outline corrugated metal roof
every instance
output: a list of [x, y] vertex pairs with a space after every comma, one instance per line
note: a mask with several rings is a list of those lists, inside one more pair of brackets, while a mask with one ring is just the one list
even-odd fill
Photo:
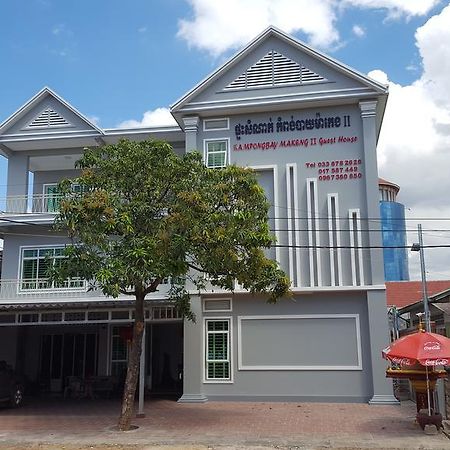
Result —
[[[31, 303], [0, 304], [0, 312], [5, 311], [10, 311], [15, 312], [22, 311], [51, 310], [84, 309], [110, 309], [128, 307], [133, 306], [135, 300], [113, 300], [109, 301], [73, 302]], [[162, 301], [146, 300], [145, 303], [146, 306], [154, 305], [163, 303], [168, 304], [167, 300]]]
[[[396, 306], [398, 309], [412, 304], [422, 300], [422, 285], [421, 281], [399, 281], [395, 282], [386, 282], [386, 290], [387, 306]], [[439, 280], [437, 281], [427, 281], [427, 287], [428, 295], [429, 297], [450, 289], [450, 280]]]

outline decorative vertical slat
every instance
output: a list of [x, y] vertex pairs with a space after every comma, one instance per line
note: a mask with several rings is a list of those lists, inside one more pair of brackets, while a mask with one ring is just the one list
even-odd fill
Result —
[[322, 286], [321, 267], [320, 238], [320, 232], [318, 204], [317, 179], [315, 178], [309, 178], [306, 180], [307, 184], [307, 201], [308, 223], [308, 227], [310, 266], [310, 278], [311, 286]]

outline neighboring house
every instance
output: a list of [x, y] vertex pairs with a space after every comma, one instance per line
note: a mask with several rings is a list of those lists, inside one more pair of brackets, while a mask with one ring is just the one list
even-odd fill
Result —
[[[408, 329], [416, 329], [418, 324], [419, 318], [416, 314], [424, 312], [423, 295], [423, 285], [421, 281], [400, 281], [398, 282], [386, 282], [386, 295], [388, 310], [388, 315], [390, 326], [391, 338], [395, 339]], [[450, 336], [450, 329], [449, 304], [444, 304], [450, 302], [447, 296], [450, 289], [450, 280], [438, 280], [436, 281], [427, 281], [427, 294], [429, 299], [430, 311], [430, 316], [433, 330]]]
[[[74, 165], [84, 146], [96, 146], [126, 138], [140, 140], [148, 137], [169, 140], [178, 154], [196, 149], [203, 152], [205, 163], [213, 169], [235, 164], [254, 168], [271, 204], [270, 223], [279, 243], [268, 253], [280, 263], [292, 281], [293, 298], [280, 300], [276, 305], [267, 304], [263, 296], [253, 295], [237, 287], [233, 294], [209, 287], [200, 295], [192, 293], [191, 302], [196, 322], [183, 322], [167, 299], [167, 285], [146, 298], [145, 370], [147, 390], [175, 391], [182, 375], [181, 401], [201, 402], [210, 399], [249, 399], [395, 402], [380, 352], [387, 342], [386, 302], [379, 221], [380, 217], [376, 147], [387, 99], [387, 87], [271, 27], [171, 106], [171, 112], [180, 126], [131, 129], [101, 129], [48, 88], [42, 90], [0, 126], [0, 150], [8, 159], [6, 211], [0, 224], [0, 237], [4, 237], [4, 266], [0, 298], [0, 358], [19, 366], [28, 377], [51, 391], [63, 391], [70, 376], [121, 375], [126, 367], [128, 326], [131, 321], [132, 301], [124, 296], [115, 300], [87, 290], [84, 280], [72, 280], [62, 285], [45, 280], [46, 265], [60, 259], [67, 239], [50, 231], [58, 208], [58, 197], [55, 187], [60, 179], [77, 175]], [[28, 172], [34, 172], [33, 191], [28, 193]]]
[[[390, 307], [394, 306], [398, 309], [422, 301], [423, 297], [423, 285], [421, 281], [399, 281], [397, 282], [386, 282], [386, 294], [387, 306]], [[450, 280], [437, 280], [435, 281], [427, 281], [427, 292], [429, 297], [447, 290], [450, 289]]]
[[[402, 322], [405, 328], [417, 328], [420, 317], [416, 315], [424, 312], [422, 283], [417, 280], [412, 282], [396, 282], [386, 283], [387, 302], [389, 307], [396, 307], [398, 316], [402, 318]], [[428, 300], [429, 305], [432, 330], [450, 337], [450, 280], [441, 280], [437, 281], [427, 281], [427, 288]]]
[[380, 178], [379, 181], [380, 209], [382, 229], [382, 233], [385, 281], [396, 281], [409, 280], [408, 256], [405, 215], [405, 209], [403, 204], [397, 202], [397, 197], [400, 187], [395, 184]]

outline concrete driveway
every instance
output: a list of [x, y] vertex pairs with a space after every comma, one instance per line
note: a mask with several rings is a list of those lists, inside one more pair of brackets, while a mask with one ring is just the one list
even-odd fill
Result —
[[146, 402], [146, 417], [133, 420], [140, 427], [132, 432], [121, 433], [111, 429], [116, 423], [120, 405], [118, 400], [42, 400], [34, 399], [19, 409], [0, 409], [0, 448], [64, 448], [90, 448], [98, 446], [105, 448], [112, 445], [116, 448], [152, 448], [156, 446], [168, 446], [172, 448], [259, 448], [263, 447], [294, 448], [348, 448], [450, 449], [450, 441], [444, 433], [433, 435], [424, 434], [414, 420], [415, 405], [408, 401], [399, 406], [370, 406], [366, 404], [211, 402], [203, 404], [181, 404], [168, 400], [151, 400]]

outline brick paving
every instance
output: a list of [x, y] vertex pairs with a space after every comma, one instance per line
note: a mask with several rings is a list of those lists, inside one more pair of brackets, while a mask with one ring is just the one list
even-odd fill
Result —
[[210, 402], [203, 404], [180, 404], [170, 400], [151, 400], [146, 402], [146, 418], [134, 419], [133, 423], [139, 425], [139, 429], [125, 433], [117, 432], [112, 429], [116, 422], [120, 406], [118, 400], [35, 400], [19, 409], [0, 409], [0, 448], [18, 448], [22, 445], [44, 443], [56, 445], [62, 445], [134, 444], [140, 449], [150, 445], [187, 446], [191, 448], [209, 447], [246, 448], [254, 447], [349, 448], [450, 449], [450, 441], [445, 434], [425, 435], [414, 421], [415, 406], [408, 402], [398, 406], [372, 406], [365, 404], [316, 403]]

